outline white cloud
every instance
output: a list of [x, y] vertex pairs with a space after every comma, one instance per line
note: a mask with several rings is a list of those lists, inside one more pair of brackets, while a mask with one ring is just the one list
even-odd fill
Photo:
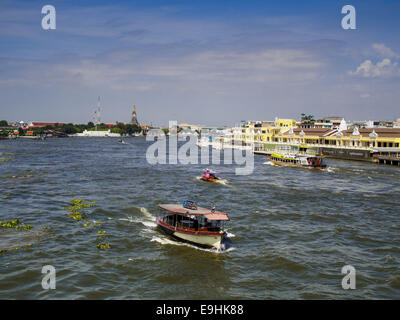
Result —
[[256, 84], [273, 86], [292, 85], [303, 86], [314, 81], [320, 77], [325, 65], [320, 59], [308, 51], [295, 49], [265, 49], [257, 51], [237, 52], [229, 50], [206, 50], [199, 52], [190, 52], [184, 55], [173, 56], [169, 55], [161, 56], [148, 56], [145, 51], [135, 50], [116, 51], [106, 55], [82, 59], [73, 59], [61, 62], [57, 61], [29, 62], [21, 63], [17, 60], [8, 63], [10, 71], [0, 78], [0, 83], [7, 80], [8, 83], [31, 85], [63, 85], [78, 84], [85, 87], [95, 87], [104, 85], [117, 90], [128, 90], [145, 91], [152, 90], [156, 86], [165, 86], [172, 83], [181, 82], [178, 87], [195, 87], [200, 84], [211, 83], [219, 87], [223, 84], [239, 85], [250, 84]]
[[366, 78], [391, 78], [400, 76], [400, 69], [396, 61], [400, 56], [391, 49], [382, 43], [375, 43], [371, 45], [379, 54], [383, 58], [375, 64], [369, 59], [368, 59], [363, 62], [357, 67], [356, 71], [348, 71], [348, 75], [358, 76]]
[[397, 62], [392, 62], [390, 59], [386, 58], [374, 64], [371, 60], [367, 60], [360, 64], [356, 71], [349, 71], [350, 75], [360, 76], [365, 78], [369, 78], [388, 77], [400, 76], [400, 70]]
[[400, 56], [397, 54], [391, 49], [383, 44], [378, 43], [374, 43], [372, 46], [381, 56], [389, 58], [399, 58]]

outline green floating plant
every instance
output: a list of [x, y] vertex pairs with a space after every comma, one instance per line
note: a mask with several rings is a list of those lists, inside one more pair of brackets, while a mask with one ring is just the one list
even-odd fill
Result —
[[106, 231], [98, 231], [97, 234], [98, 234], [97, 238], [98, 242], [97, 247], [99, 249], [110, 249], [111, 247], [109, 243], [107, 242], [106, 241]]
[[14, 219], [9, 221], [5, 221], [5, 222], [0, 221], [0, 227], [10, 228], [14, 228], [15, 230], [24, 231], [30, 230], [32, 227], [32, 225], [20, 225], [20, 222], [18, 218], [16, 218]]
[[85, 208], [87, 208], [96, 206], [96, 201], [93, 201], [93, 203], [88, 203], [80, 197], [77, 198], [70, 201], [71, 205], [71, 206], [63, 208], [70, 212], [68, 216], [72, 218], [76, 221], [81, 221], [84, 217], [84, 212]]
[[98, 249], [109, 249], [111, 248], [109, 243], [98, 243], [97, 246]]
[[[92, 220], [85, 218], [85, 209], [96, 206], [97, 205], [96, 201], [91, 202], [86, 202], [81, 197], [76, 198], [70, 201], [71, 206], [63, 208], [68, 211], [68, 216], [72, 218], [76, 221], [80, 221], [84, 219], [84, 221], [80, 224], [84, 227], [89, 228], [94, 228], [102, 224], [102, 222]], [[106, 231], [97, 231], [97, 242], [98, 240], [97, 247], [99, 249], [109, 249], [111, 248], [110, 244], [106, 240]]]
[[102, 222], [96, 221], [88, 219], [86, 219], [84, 224], [83, 222], [83, 225], [84, 227], [93, 228], [98, 226], [104, 223]]

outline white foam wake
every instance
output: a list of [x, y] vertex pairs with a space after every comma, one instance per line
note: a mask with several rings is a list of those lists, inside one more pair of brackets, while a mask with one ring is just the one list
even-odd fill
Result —
[[189, 243], [177, 241], [174, 240], [163, 236], [153, 236], [151, 240], [149, 241], [154, 242], [156, 242], [162, 245], [186, 246], [197, 250], [214, 253], [224, 253], [232, 251], [236, 248], [232, 247], [231, 247], [225, 250], [219, 250], [215, 248], [209, 248], [209, 249], [196, 246]]
[[153, 216], [145, 207], [141, 207], [140, 209], [141, 213], [151, 220], [154, 221], [156, 221], [156, 217]]

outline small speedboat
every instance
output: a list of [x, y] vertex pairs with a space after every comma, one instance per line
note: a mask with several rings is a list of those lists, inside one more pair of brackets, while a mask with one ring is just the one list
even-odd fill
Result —
[[206, 169], [205, 168], [204, 173], [201, 177], [201, 180], [209, 182], [214, 182], [222, 180], [216, 176], [216, 173], [208, 169]]
[[119, 139], [118, 144], [122, 144], [125, 145], [129, 143], [124, 142], [126, 141], [120, 140]]
[[224, 223], [230, 219], [226, 213], [215, 211], [215, 207], [209, 209], [198, 207], [191, 201], [184, 201], [184, 204], [160, 204], [159, 207], [164, 210], [168, 211], [167, 215], [157, 217], [157, 224], [161, 231], [177, 240], [189, 243], [206, 248], [215, 248], [219, 250], [224, 247], [223, 243], [226, 238], [226, 233], [224, 230]]

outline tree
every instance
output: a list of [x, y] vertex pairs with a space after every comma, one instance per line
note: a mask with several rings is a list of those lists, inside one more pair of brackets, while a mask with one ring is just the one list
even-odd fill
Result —
[[67, 124], [61, 126], [61, 130], [60, 131], [67, 134], [74, 134], [80, 131], [79, 128], [77, 128], [71, 123]]
[[0, 127], [7, 127], [8, 126], [8, 122], [5, 120], [1, 120], [0, 123]]
[[126, 133], [130, 135], [132, 135], [133, 134], [141, 131], [141, 128], [140, 127], [136, 125], [135, 125], [130, 124], [126, 125]]

